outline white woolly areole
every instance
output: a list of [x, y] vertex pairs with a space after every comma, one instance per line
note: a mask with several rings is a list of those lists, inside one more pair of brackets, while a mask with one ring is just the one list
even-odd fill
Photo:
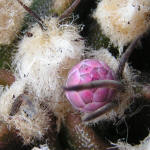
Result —
[[13, 63], [16, 67], [16, 75], [20, 78], [25, 79], [28, 86], [27, 88], [29, 92], [42, 99], [47, 98], [50, 103], [51, 103], [51, 107], [58, 103], [58, 102], [62, 101], [62, 97], [64, 92], [62, 88], [64, 84], [64, 80], [66, 80], [68, 71], [73, 66], [80, 61], [83, 52], [82, 51], [84, 48], [84, 42], [78, 33], [78, 29], [74, 26], [70, 24], [65, 24], [59, 25], [57, 18], [53, 18], [44, 21], [47, 26], [47, 30], [43, 31], [37, 24], [29, 31], [34, 35], [30, 37], [25, 36], [20, 43], [18, 51], [16, 55]]
[[33, 98], [32, 100], [32, 98], [28, 100], [32, 102], [30, 103], [33, 105], [26, 104], [23, 102], [25, 104], [22, 104], [17, 113], [13, 116], [11, 116], [11, 120], [10, 118], [7, 122], [9, 126], [10, 127], [16, 129], [18, 135], [20, 135], [23, 139], [24, 144], [27, 144], [35, 142], [34, 140], [36, 139], [41, 140], [48, 131], [48, 129], [51, 129], [52, 120], [49, 115], [48, 111], [46, 110], [41, 109], [40, 104], [40, 103]]
[[40, 148], [36, 147], [35, 147], [31, 150], [50, 150], [47, 144], [43, 144], [45, 145], [40, 145]]
[[15, 81], [9, 88], [7, 87], [0, 97], [0, 120], [4, 121], [8, 121], [7, 120], [9, 116], [10, 111], [13, 103], [15, 99], [16, 98], [21, 94], [22, 94], [24, 90], [25, 84], [24, 80], [17, 80], [19, 81]]
[[[118, 101], [119, 105], [118, 105], [111, 110], [106, 112], [106, 113], [95, 119], [87, 123], [95, 123], [99, 121], [100, 120], [114, 120], [114, 122], [117, 115], [120, 119], [123, 115], [125, 110], [131, 103], [131, 99], [130, 99], [133, 95], [134, 93], [131, 86], [129, 85], [124, 93], [118, 93], [116, 97], [116, 98]], [[86, 54], [86, 57], [89, 58], [93, 58], [104, 62], [116, 73], [119, 63], [119, 61], [112, 56], [112, 54], [106, 49], [102, 48], [100, 49], [95, 51], [91, 51]], [[124, 79], [128, 82], [132, 82], [132, 73], [127, 63], [126, 65], [123, 74]]]
[[[18, 0], [0, 0], [0, 32], [0, 44], [10, 44], [12, 40], [16, 37], [16, 34], [19, 30], [21, 26], [21, 24], [25, 15], [26, 10], [16, 1]], [[22, 0], [22, 1], [25, 5], [30, 6], [33, 0]]]
[[32, 142], [34, 142], [35, 139], [37, 139], [41, 140], [43, 137], [51, 127], [51, 124], [52, 120], [50, 117], [49, 113], [46, 109], [42, 109], [39, 102], [36, 98], [37, 97], [33, 98], [32, 96], [28, 96], [30, 103], [26, 101], [26, 98], [23, 98], [23, 101], [18, 111], [12, 117], [10, 114], [12, 110], [13, 105], [17, 97], [24, 93], [26, 87], [26, 83], [25, 80], [21, 79], [16, 81], [8, 88], [7, 86], [6, 88], [0, 97], [0, 122], [5, 122], [9, 129], [16, 129], [18, 135], [22, 137], [23, 139], [24, 144], [28, 144]]
[[150, 135], [149, 135], [142, 141], [141, 141], [139, 145], [137, 145], [133, 146], [127, 143], [119, 142], [116, 144], [113, 143], [113, 145], [115, 145], [117, 149], [118, 147], [118, 150], [150, 150]]
[[105, 35], [109, 37], [111, 41], [115, 46], [119, 46], [120, 50], [120, 52], [122, 52], [123, 46], [130, 42], [136, 37], [144, 32], [148, 29], [150, 25], [150, 21], [149, 17], [150, 13], [150, 0], [101, 0], [103, 1], [99, 2], [98, 6], [94, 14], [94, 16], [100, 25]]

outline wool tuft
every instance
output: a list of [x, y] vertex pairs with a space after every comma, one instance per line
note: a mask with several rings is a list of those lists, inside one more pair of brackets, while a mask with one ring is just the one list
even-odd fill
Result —
[[115, 145], [118, 150], [149, 150], [150, 148], [150, 135], [149, 135], [142, 141], [141, 141], [139, 145], [137, 145], [133, 146], [127, 143], [119, 142], [115, 144], [112, 145]]
[[[10, 44], [14, 39], [21, 26], [21, 24], [23, 21], [24, 15], [25, 17], [25, 12], [26, 12], [24, 8], [17, 2], [17, 0], [12, 1], [8, 0], [0, 0], [0, 21], [0, 44]], [[32, 2], [32, 0], [22, 0], [22, 1], [25, 5], [30, 6]]]
[[9, 114], [11, 110], [12, 105], [15, 99], [16, 98], [21, 94], [23, 93], [25, 86], [25, 82], [23, 80], [19, 80], [15, 82], [9, 87], [6, 87], [0, 97], [0, 120], [6, 122], [7, 122], [8, 118], [9, 118]]
[[145, 32], [150, 26], [150, 21], [149, 17], [150, 13], [150, 1], [148, 0], [102, 0], [102, 1], [98, 3], [98, 6], [94, 14], [94, 17], [100, 25], [103, 32], [106, 36], [110, 38], [111, 41], [114, 45], [119, 47], [120, 53], [122, 52], [124, 46], [126, 45], [134, 39], [139, 35]]
[[34, 25], [29, 32], [34, 36], [31, 37], [25, 36], [21, 41], [18, 46], [19, 47], [13, 62], [14, 67], [16, 67], [16, 78], [20, 78], [25, 80], [27, 87], [27, 91], [28, 91], [40, 99], [47, 99], [51, 109], [56, 110], [55, 107], [57, 105], [60, 112], [60, 106], [56, 104], [60, 102], [62, 106], [68, 105], [64, 101], [65, 97], [62, 87], [64, 84], [67, 77], [67, 74], [70, 69], [74, 65], [80, 61], [83, 53], [84, 46], [84, 42], [79, 33], [78, 27], [71, 24], [59, 24], [58, 18], [51, 18], [44, 21], [47, 28], [46, 30], [42, 30], [38, 24]]

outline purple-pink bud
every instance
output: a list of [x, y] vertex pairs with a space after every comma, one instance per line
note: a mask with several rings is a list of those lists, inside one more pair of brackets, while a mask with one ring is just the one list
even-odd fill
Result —
[[[113, 72], [109, 67], [108, 65], [101, 61], [96, 60], [92, 59], [88, 59], [81, 61], [81, 62], [73, 67], [70, 71], [68, 75], [68, 77], [66, 85], [67, 87], [81, 84], [96, 80], [115, 80], [115, 76]], [[94, 89], [90, 89], [79, 91], [70, 91], [66, 92], [66, 95], [71, 104], [77, 109], [83, 112], [90, 112], [94, 111], [103, 106], [109, 102], [110, 102], [113, 96], [114, 92], [114, 90], [109, 88], [92, 88]]]

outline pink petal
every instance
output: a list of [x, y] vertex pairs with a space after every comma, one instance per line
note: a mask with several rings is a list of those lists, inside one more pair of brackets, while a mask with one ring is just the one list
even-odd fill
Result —
[[66, 95], [71, 104], [78, 109], [81, 107], [84, 107], [85, 105], [79, 94], [76, 92], [66, 92]]
[[108, 90], [107, 99], [106, 97], [107, 101], [111, 101], [113, 96], [114, 96], [116, 92], [115, 91], [114, 89], [110, 89]]
[[79, 84], [80, 80], [80, 75], [78, 71], [76, 70], [70, 74], [67, 81], [66, 86], [71, 86]]
[[101, 76], [99, 72], [99, 68], [94, 68], [90, 73], [90, 75], [92, 79], [92, 81], [97, 80], [99, 80]]
[[90, 112], [94, 111], [103, 106], [107, 103], [105, 102], [100, 103], [96, 102], [92, 102], [94, 103], [90, 103], [85, 106], [83, 110], [86, 112]]
[[79, 69], [79, 71], [81, 75], [84, 74], [88, 73], [94, 68], [87, 65], [84, 63], [83, 63]]
[[115, 76], [113, 72], [112, 71], [108, 73], [106, 77], [106, 79], [115, 80]]
[[104, 67], [100, 67], [99, 69], [100, 77], [102, 80], [108, 79], [106, 78], [107, 76], [108, 72], [109, 71], [104, 68]]
[[91, 90], [84, 90], [80, 92], [79, 93], [79, 94], [84, 102], [86, 104], [91, 103], [93, 98], [93, 94]]
[[83, 74], [85, 75], [81, 75], [80, 78], [80, 84], [82, 84], [90, 82], [92, 80], [90, 74]]
[[99, 88], [94, 92], [93, 97], [93, 101], [96, 102], [102, 102], [106, 100], [108, 92], [109, 91], [108, 88]]
[[92, 59], [88, 59], [84, 60], [84, 62], [85, 63], [93, 68], [96, 67], [100, 67], [100, 64], [98, 60]]

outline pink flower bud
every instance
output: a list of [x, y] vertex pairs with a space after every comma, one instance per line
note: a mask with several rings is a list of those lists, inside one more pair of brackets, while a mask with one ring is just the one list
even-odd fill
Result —
[[[68, 77], [66, 85], [67, 87], [81, 84], [96, 80], [115, 80], [115, 76], [113, 72], [109, 67], [108, 65], [101, 61], [96, 60], [92, 59], [87, 59], [82, 61], [71, 69], [68, 75]], [[103, 106], [109, 102], [110, 102], [113, 96], [114, 92], [114, 90], [109, 88], [92, 88], [94, 89], [90, 89], [79, 91], [68, 91], [67, 90], [66, 95], [71, 104], [77, 109], [83, 112], [90, 112], [94, 111]]]

